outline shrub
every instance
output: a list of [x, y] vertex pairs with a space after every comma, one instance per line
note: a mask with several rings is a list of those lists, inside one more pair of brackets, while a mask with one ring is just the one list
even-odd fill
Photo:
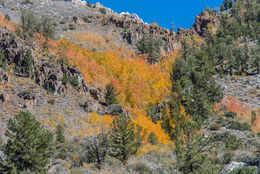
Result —
[[70, 82], [69, 78], [67, 74], [64, 74], [62, 80], [62, 84], [65, 85], [69, 83]]
[[47, 101], [48, 104], [53, 105], [54, 105], [56, 101], [54, 100], [56, 99], [51, 99]]
[[251, 127], [248, 123], [244, 122], [246, 123], [241, 123], [237, 121], [230, 121], [228, 127], [229, 129], [233, 129], [243, 131], [252, 131], [252, 129]]
[[10, 14], [6, 14], [5, 16], [5, 20], [6, 20], [10, 21], [11, 19], [9, 15]]
[[76, 28], [73, 24], [69, 24], [69, 29], [72, 30], [76, 30]]
[[133, 170], [139, 174], [152, 174], [153, 173], [151, 168], [145, 164], [143, 163], [137, 163], [132, 165], [129, 167], [133, 168]]
[[215, 123], [210, 126], [210, 130], [218, 130], [222, 127], [218, 124]]
[[57, 142], [62, 143], [66, 142], [65, 141], [64, 130], [63, 126], [59, 125], [56, 127], [56, 129], [55, 134], [56, 132], [56, 138]]
[[234, 155], [232, 152], [228, 151], [229, 152], [225, 152], [222, 157], [222, 163], [225, 164], [229, 164], [231, 162]]
[[82, 18], [85, 23], [91, 23], [92, 21], [88, 18], [90, 17], [84, 16]]
[[69, 65], [69, 61], [68, 57], [65, 56], [63, 57], [58, 60], [58, 63], [62, 64]]
[[233, 170], [227, 173], [228, 174], [258, 174], [258, 168], [255, 166], [241, 166], [241, 167], [233, 169]]
[[230, 118], [235, 118], [237, 115], [237, 113], [230, 111], [228, 113], [227, 111], [224, 115], [225, 117]]
[[77, 77], [72, 77], [70, 81], [72, 86], [78, 86], [79, 85], [79, 81], [78, 81]]
[[106, 13], [107, 13], [105, 8], [100, 8], [99, 10], [102, 14], [106, 15]]
[[61, 25], [62, 23], [62, 25], [66, 23], [66, 21], [65, 20], [61, 20], [60, 23]]

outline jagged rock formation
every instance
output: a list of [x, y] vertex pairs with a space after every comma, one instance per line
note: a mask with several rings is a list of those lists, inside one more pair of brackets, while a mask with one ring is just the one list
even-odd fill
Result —
[[[1, 10], [4, 14], [9, 13], [12, 19], [19, 19], [19, 10], [23, 8], [29, 9], [40, 15], [50, 15], [57, 23], [56, 30], [57, 28], [57, 38], [62, 37], [67, 31], [68, 25], [76, 25], [72, 28], [78, 31], [88, 31], [95, 32], [102, 35], [109, 34], [116, 30], [115, 35], [114, 33], [115, 42], [122, 43], [128, 48], [135, 49], [135, 44], [146, 35], [151, 35], [163, 41], [162, 53], [170, 53], [180, 47], [181, 40], [184, 36], [191, 35], [198, 35], [202, 37], [206, 35], [207, 28], [211, 23], [215, 29], [219, 26], [219, 19], [218, 15], [210, 15], [205, 11], [196, 17], [194, 26], [189, 29], [185, 29], [179, 28], [177, 33], [174, 32], [154, 24], [143, 23], [145, 22], [135, 14], [123, 13], [119, 14], [99, 3], [95, 3], [95, 8], [86, 6], [85, 1], [75, 0], [72, 3], [70, 2], [47, 0], [29, 0], [33, 3], [24, 3], [24, 1], [20, 0], [15, 1], [11, 0], [7, 3], [2, 0], [2, 8]], [[84, 16], [91, 16], [91, 23], [86, 23], [80, 19]], [[108, 15], [104, 15], [99, 12], [99, 8], [105, 8]], [[59, 24], [64, 22], [65, 20], [67, 24]], [[118, 33], [122, 33], [119, 36]]]

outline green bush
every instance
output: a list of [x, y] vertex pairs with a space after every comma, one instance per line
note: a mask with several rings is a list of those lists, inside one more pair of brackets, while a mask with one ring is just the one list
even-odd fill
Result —
[[210, 125], [210, 130], [218, 130], [222, 127], [218, 124], [214, 123], [215, 124]]
[[107, 13], [105, 8], [100, 8], [99, 10], [102, 14], [106, 15], [106, 13]]
[[70, 81], [72, 86], [78, 86], [79, 85], [79, 81], [78, 81], [77, 77], [72, 77]]
[[6, 14], [5, 16], [5, 20], [6, 20], [10, 21], [11, 19], [9, 15], [10, 14]]
[[132, 165], [129, 167], [133, 168], [133, 170], [139, 174], [152, 174], [153, 173], [151, 168], [145, 164], [143, 163], [137, 163]]
[[239, 138], [238, 140], [236, 136], [231, 134], [228, 132], [224, 132], [219, 134], [218, 134], [212, 137], [212, 140], [213, 142], [216, 141], [224, 142], [225, 144], [225, 148], [228, 149], [235, 150], [241, 147], [242, 143], [242, 142]]
[[66, 21], [65, 20], [61, 20], [60, 23], [61, 25], [62, 23], [62, 25], [66, 23]]
[[76, 28], [73, 24], [69, 24], [69, 29], [72, 30], [76, 30]]
[[229, 152], [225, 152], [222, 157], [222, 163], [225, 164], [229, 164], [231, 162], [234, 155], [231, 151], [227, 151]]
[[258, 168], [255, 166], [241, 166], [243, 167], [233, 169], [232, 171], [227, 173], [228, 174], [258, 174]]
[[228, 127], [226, 128], [231, 129], [233, 129], [243, 131], [252, 131], [252, 130], [251, 126], [247, 123], [246, 122], [242, 123], [241, 123], [237, 121], [229, 121]]
[[228, 118], [233, 118], [234, 119], [237, 115], [237, 113], [230, 111], [227, 112], [223, 115]]
[[90, 17], [84, 16], [82, 18], [85, 23], [91, 23], [92, 21], [88, 18]]
[[47, 101], [48, 104], [53, 105], [54, 105], [56, 101], [54, 100], [56, 99], [51, 99]]
[[69, 83], [70, 82], [69, 78], [67, 74], [65, 74], [64, 76], [63, 74], [62, 83], [64, 85], [65, 85]]

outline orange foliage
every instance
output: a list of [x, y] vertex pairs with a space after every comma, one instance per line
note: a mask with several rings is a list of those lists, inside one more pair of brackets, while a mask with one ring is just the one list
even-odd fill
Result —
[[132, 114], [132, 118], [134, 123], [139, 125], [143, 127], [143, 128], [146, 132], [146, 136], [145, 141], [146, 143], [151, 132], [154, 132], [156, 135], [158, 139], [158, 141], [164, 144], [166, 144], [170, 143], [170, 139], [169, 135], [165, 133], [164, 129], [162, 129], [161, 124], [160, 122], [156, 123], [153, 123], [151, 119], [146, 116], [146, 112], [145, 114], [143, 111], [136, 109], [130, 109], [130, 110]]
[[[221, 107], [219, 106], [225, 106], [226, 110], [234, 112], [238, 114], [249, 123], [250, 123], [251, 119], [251, 111], [255, 111], [254, 108], [251, 108], [246, 104], [239, 102], [238, 100], [231, 96], [228, 96], [224, 98], [221, 103], [216, 105], [216, 110], [219, 110], [217, 109]], [[259, 132], [260, 130], [260, 118], [258, 115], [256, 123], [253, 128], [255, 131]], [[256, 109], [256, 113], [259, 113], [259, 108], [258, 111]]]
[[4, 26], [9, 30], [14, 32], [16, 29], [16, 23], [15, 23], [12, 21], [10, 21], [6, 20], [4, 16], [0, 13], [0, 26]]
[[162, 101], [169, 93], [170, 82], [169, 78], [169, 74], [166, 72], [162, 72], [160, 65], [149, 65], [140, 57], [132, 57], [134, 54], [121, 47], [117, 50], [113, 50], [102, 52], [95, 52], [91, 51], [86, 48], [81, 47], [73, 42], [71, 42], [66, 39], [63, 39], [58, 42], [56, 49], [56, 54], [59, 58], [58, 50], [65, 48], [65, 53], [62, 54], [67, 56], [70, 60], [70, 64], [76, 66], [84, 73], [87, 83], [91, 84], [103, 89], [107, 83], [112, 82], [117, 88], [120, 92], [119, 98], [121, 103], [122, 104], [130, 106], [134, 108], [144, 109], [149, 103], [158, 103]]
[[[62, 58], [62, 56], [68, 56], [71, 65], [76, 66], [84, 73], [84, 75], [86, 82], [102, 89], [105, 89], [105, 85], [111, 82], [120, 92], [118, 98], [121, 104], [125, 105], [126, 107], [130, 108], [135, 123], [140, 125], [150, 133], [153, 131], [157, 136], [160, 142], [165, 143], [169, 143], [169, 138], [168, 136], [161, 127], [159, 123], [155, 124], [147, 117], [144, 111], [149, 103], [158, 103], [165, 99], [168, 94], [169, 96], [170, 82], [169, 72], [171, 67], [169, 62], [173, 62], [177, 54], [171, 55], [171, 59], [166, 60], [162, 65], [150, 65], [146, 63], [142, 57], [136, 56], [131, 51], [127, 50], [123, 47], [117, 49], [104, 51], [105, 52], [94, 52], [66, 39], [61, 39], [56, 44], [52, 44], [50, 50], [52, 54], [56, 55], [57, 58]], [[165, 70], [163, 72], [161, 67]]]

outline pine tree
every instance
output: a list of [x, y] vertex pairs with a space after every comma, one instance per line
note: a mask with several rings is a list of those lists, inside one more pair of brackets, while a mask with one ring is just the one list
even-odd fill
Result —
[[65, 142], [64, 129], [62, 125], [58, 125], [56, 128], [56, 133], [55, 131], [56, 135], [56, 138], [57, 142], [62, 143], [64, 143]]
[[204, 152], [206, 152], [210, 146], [211, 138], [204, 138], [204, 136], [196, 133], [196, 124], [193, 123], [189, 121], [185, 123], [184, 129], [185, 139], [185, 143], [181, 148], [181, 153], [179, 154], [179, 158], [177, 159], [177, 163], [179, 170], [186, 174], [196, 173], [211, 174], [219, 174], [221, 173], [212, 163]]
[[115, 91], [117, 91], [115, 87], [114, 87], [112, 83], [110, 83], [106, 85], [106, 89], [105, 98], [107, 105], [117, 104], [118, 102], [117, 98], [116, 97], [120, 94]]
[[109, 142], [111, 150], [110, 155], [118, 159], [123, 163], [126, 164], [129, 157], [132, 155], [136, 154], [140, 145], [140, 137], [138, 138], [135, 132], [134, 125], [134, 124], [131, 119], [127, 114], [123, 113], [116, 117], [113, 121], [111, 128]]
[[159, 144], [158, 143], [158, 141], [157, 137], [154, 132], [151, 132], [151, 133], [148, 138], [148, 142], [152, 144], [153, 145]]
[[32, 51], [30, 50], [29, 49], [26, 53], [25, 58], [24, 56], [23, 66], [25, 66], [25, 71], [26, 73], [31, 75], [31, 74], [33, 71], [34, 60], [32, 56]]
[[3, 150], [5, 157], [5, 161], [0, 163], [0, 173], [11, 173], [13, 174], [20, 173], [25, 171], [29, 171], [37, 173], [46, 172], [47, 170], [46, 166], [50, 162], [51, 152], [53, 137], [52, 133], [44, 129], [31, 113], [27, 112], [21, 112], [13, 118], [9, 120], [8, 124], [8, 128], [5, 134], [8, 139], [7, 144], [3, 145]]
[[0, 53], [0, 66], [1, 68], [5, 68], [6, 66], [6, 61], [4, 53], [5, 52], [1, 50]]

